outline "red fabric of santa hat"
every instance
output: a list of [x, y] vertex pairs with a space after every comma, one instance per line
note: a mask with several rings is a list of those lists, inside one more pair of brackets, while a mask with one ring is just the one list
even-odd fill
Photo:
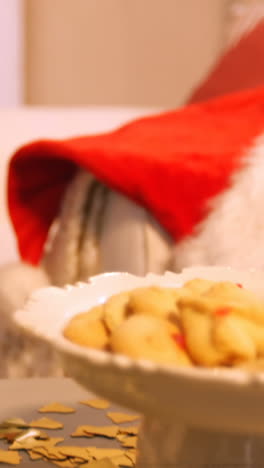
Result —
[[255, 27], [241, 37], [235, 45], [229, 48], [227, 52], [218, 59], [211, 72], [205, 80], [195, 90], [189, 99], [189, 103], [200, 102], [210, 98], [260, 86], [264, 84], [264, 20], [260, 18]]
[[108, 186], [124, 194], [149, 210], [174, 239], [178, 240], [191, 233], [196, 225], [207, 214], [207, 201], [229, 186], [232, 174], [244, 164], [245, 160], [244, 156], [257, 135], [262, 133], [264, 125], [264, 87], [233, 94], [199, 104], [194, 104], [178, 110], [135, 121], [111, 133], [59, 141], [39, 141], [25, 146], [18, 150], [10, 162], [8, 181], [8, 199], [10, 214], [17, 236], [20, 253], [23, 259], [34, 264], [39, 263], [50, 225], [58, 212], [65, 189], [77, 169], [81, 167], [94, 174], [97, 178]]

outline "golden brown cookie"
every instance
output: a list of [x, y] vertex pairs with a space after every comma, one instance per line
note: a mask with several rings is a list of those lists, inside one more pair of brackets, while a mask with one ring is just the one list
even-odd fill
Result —
[[214, 285], [207, 291], [205, 295], [206, 297], [215, 299], [219, 301], [225, 301], [225, 304], [233, 308], [233, 312], [261, 325], [264, 325], [264, 304], [262, 300], [257, 297], [254, 293], [240, 286], [242, 285], [229, 282], [219, 282]]
[[125, 320], [127, 313], [127, 307], [130, 297], [130, 292], [122, 292], [113, 296], [112, 296], [107, 300], [103, 306], [103, 319], [109, 331], [113, 331], [117, 327]]
[[184, 346], [184, 341], [178, 328], [164, 319], [140, 314], [132, 316], [122, 323], [112, 334], [110, 338], [110, 345], [112, 350], [117, 353], [125, 354], [133, 358], [149, 359], [161, 363], [184, 365], [189, 366], [191, 363]]
[[109, 339], [107, 331], [102, 319], [102, 306], [97, 306], [87, 312], [82, 313], [75, 316], [69, 322], [64, 330], [64, 336], [71, 341], [82, 346], [92, 347], [98, 349], [104, 349], [108, 346]]
[[131, 314], [137, 314], [148, 315], [156, 317], [165, 318], [171, 313], [177, 313], [177, 301], [179, 294], [177, 290], [172, 288], [162, 288], [155, 286], [145, 288], [139, 288], [135, 290], [130, 292], [130, 296], [128, 304], [128, 307]]
[[182, 297], [178, 302], [180, 319], [186, 338], [188, 349], [193, 359], [197, 364], [209, 366], [226, 365], [234, 365], [241, 362], [254, 359], [260, 354], [264, 352], [264, 327], [260, 324], [263, 314], [264, 308], [260, 301], [248, 291], [241, 290], [235, 284], [222, 283], [215, 285], [207, 292], [203, 295], [198, 296], [194, 294], [189, 296]]
[[209, 290], [215, 283], [214, 281], [207, 280], [198, 278], [187, 281], [184, 285], [184, 288], [181, 289], [187, 289], [194, 293], [199, 294], [203, 294]]
[[212, 340], [212, 322], [211, 317], [206, 314], [197, 313], [196, 311], [191, 308], [185, 307], [181, 310], [181, 322], [182, 324], [188, 351], [193, 361], [198, 365], [211, 366], [221, 365], [226, 359], [226, 355], [217, 350]]
[[250, 324], [246, 322], [243, 318], [230, 314], [222, 318], [216, 319], [212, 331], [212, 339], [216, 348], [226, 357], [223, 362], [228, 365], [235, 365], [242, 362], [255, 359], [257, 354], [257, 347], [254, 339], [249, 332]]

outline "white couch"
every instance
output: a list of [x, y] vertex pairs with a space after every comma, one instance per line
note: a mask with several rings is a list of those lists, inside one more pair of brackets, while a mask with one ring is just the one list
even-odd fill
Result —
[[0, 124], [1, 132], [0, 155], [0, 259], [0, 265], [17, 260], [18, 258], [15, 239], [9, 219], [6, 203], [6, 179], [8, 163], [9, 158], [18, 147], [23, 144], [39, 138], [64, 138], [77, 135], [82, 135], [107, 131], [113, 129], [130, 120], [156, 111], [156, 109], [138, 108], [100, 107], [78, 108], [54, 108], [20, 107], [22, 108], [4, 109], [0, 109]]

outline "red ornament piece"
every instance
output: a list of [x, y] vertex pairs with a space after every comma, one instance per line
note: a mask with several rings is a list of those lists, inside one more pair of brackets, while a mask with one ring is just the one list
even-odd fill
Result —
[[176, 333], [172, 335], [173, 340], [184, 350], [186, 350], [187, 349], [186, 342], [184, 335], [180, 334], [176, 334]]
[[231, 311], [230, 307], [222, 307], [224, 308], [220, 308], [216, 310], [215, 315], [220, 316], [218, 317], [223, 317], [229, 314]]

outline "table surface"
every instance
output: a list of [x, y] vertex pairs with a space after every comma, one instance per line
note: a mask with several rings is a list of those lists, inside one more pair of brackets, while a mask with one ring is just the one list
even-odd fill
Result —
[[[93, 446], [109, 448], [121, 448], [116, 440], [94, 437], [90, 439], [82, 438], [71, 438], [70, 435], [77, 426], [86, 424], [104, 426], [113, 424], [109, 418], [105, 415], [105, 410], [99, 410], [79, 403], [80, 401], [96, 397], [78, 385], [70, 379], [62, 378], [33, 378], [31, 379], [0, 379], [0, 422], [7, 418], [16, 417], [23, 418], [26, 422], [43, 417], [46, 417], [60, 421], [64, 424], [63, 429], [57, 430], [43, 430], [53, 437], [65, 437], [64, 445]], [[41, 414], [37, 410], [44, 405], [53, 402], [58, 402], [72, 407], [76, 409], [76, 413], [66, 414]], [[44, 468], [55, 466], [43, 461], [34, 461], [30, 462], [28, 456], [24, 453], [22, 462], [19, 466], [23, 468], [29, 467], [31, 464], [37, 468]], [[129, 414], [127, 409], [121, 408], [115, 405], [111, 405], [107, 411], [122, 411]], [[0, 440], [0, 449], [7, 448], [6, 443]], [[1, 464], [1, 468], [6, 468], [12, 465]]]

